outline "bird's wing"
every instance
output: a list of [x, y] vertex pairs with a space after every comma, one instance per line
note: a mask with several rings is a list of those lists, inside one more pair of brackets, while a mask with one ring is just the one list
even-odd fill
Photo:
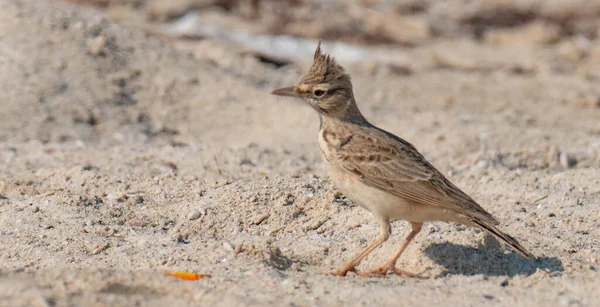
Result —
[[472, 199], [447, 179], [432, 165], [409, 143], [381, 129], [374, 132], [370, 131], [363, 134], [354, 134], [350, 140], [336, 149], [336, 153], [342, 167], [368, 185], [420, 204], [435, 206], [451, 210], [469, 217], [478, 218], [493, 224], [498, 224], [497, 220], [482, 208]]

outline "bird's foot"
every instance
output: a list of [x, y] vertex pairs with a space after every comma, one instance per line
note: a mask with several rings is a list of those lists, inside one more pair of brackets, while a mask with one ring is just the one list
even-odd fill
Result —
[[389, 273], [405, 276], [417, 278], [423, 278], [418, 274], [417, 274], [405, 271], [397, 268], [392, 264], [388, 264], [369, 272], [368, 274], [372, 276], [375, 275], [385, 276]]
[[344, 267], [344, 268], [337, 270], [331, 273], [332, 275], [337, 276], [347, 276], [348, 271], [349, 272], [352, 272], [359, 276], [363, 277], [367, 277], [371, 275], [367, 272], [360, 271], [358, 270], [354, 267]]

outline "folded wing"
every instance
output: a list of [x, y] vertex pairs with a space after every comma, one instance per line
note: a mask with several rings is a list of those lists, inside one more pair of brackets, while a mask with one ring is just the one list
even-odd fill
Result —
[[476, 218], [494, 225], [498, 224], [497, 220], [482, 208], [470, 197], [453, 184], [438, 171], [409, 143], [385, 131], [369, 129], [365, 134], [355, 134], [351, 139], [336, 150], [337, 158], [344, 161], [341, 165], [351, 174], [361, 180], [366, 184], [417, 203], [445, 208], [472, 218]]

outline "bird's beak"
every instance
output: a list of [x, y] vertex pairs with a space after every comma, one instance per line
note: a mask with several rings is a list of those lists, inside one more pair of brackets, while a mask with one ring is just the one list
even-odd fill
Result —
[[297, 95], [294, 90], [296, 88], [293, 86], [289, 87], [288, 87], [277, 89], [271, 92], [271, 94], [276, 95], [282, 96], [286, 96], [297, 97]]

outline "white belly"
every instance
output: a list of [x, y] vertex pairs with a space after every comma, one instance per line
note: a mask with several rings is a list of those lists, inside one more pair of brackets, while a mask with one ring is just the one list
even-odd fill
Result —
[[406, 220], [412, 222], [421, 222], [437, 220], [444, 221], [458, 221], [459, 217], [454, 212], [439, 207], [431, 206], [425, 206], [420, 204], [414, 203], [389, 193], [365, 184], [355, 177], [350, 175], [344, 171], [330, 166], [329, 168], [330, 178], [336, 186], [344, 195], [357, 204], [377, 216], [383, 217], [391, 221], [396, 220]]
[[435, 220], [464, 223], [464, 218], [452, 211], [435, 206], [414, 203], [385, 191], [366, 185], [355, 176], [340, 168], [335, 166], [336, 158], [323, 138], [323, 129], [319, 134], [319, 145], [322, 155], [329, 170], [330, 178], [336, 186], [344, 195], [357, 204], [377, 216], [391, 221], [396, 220], [405, 220], [418, 223]]

